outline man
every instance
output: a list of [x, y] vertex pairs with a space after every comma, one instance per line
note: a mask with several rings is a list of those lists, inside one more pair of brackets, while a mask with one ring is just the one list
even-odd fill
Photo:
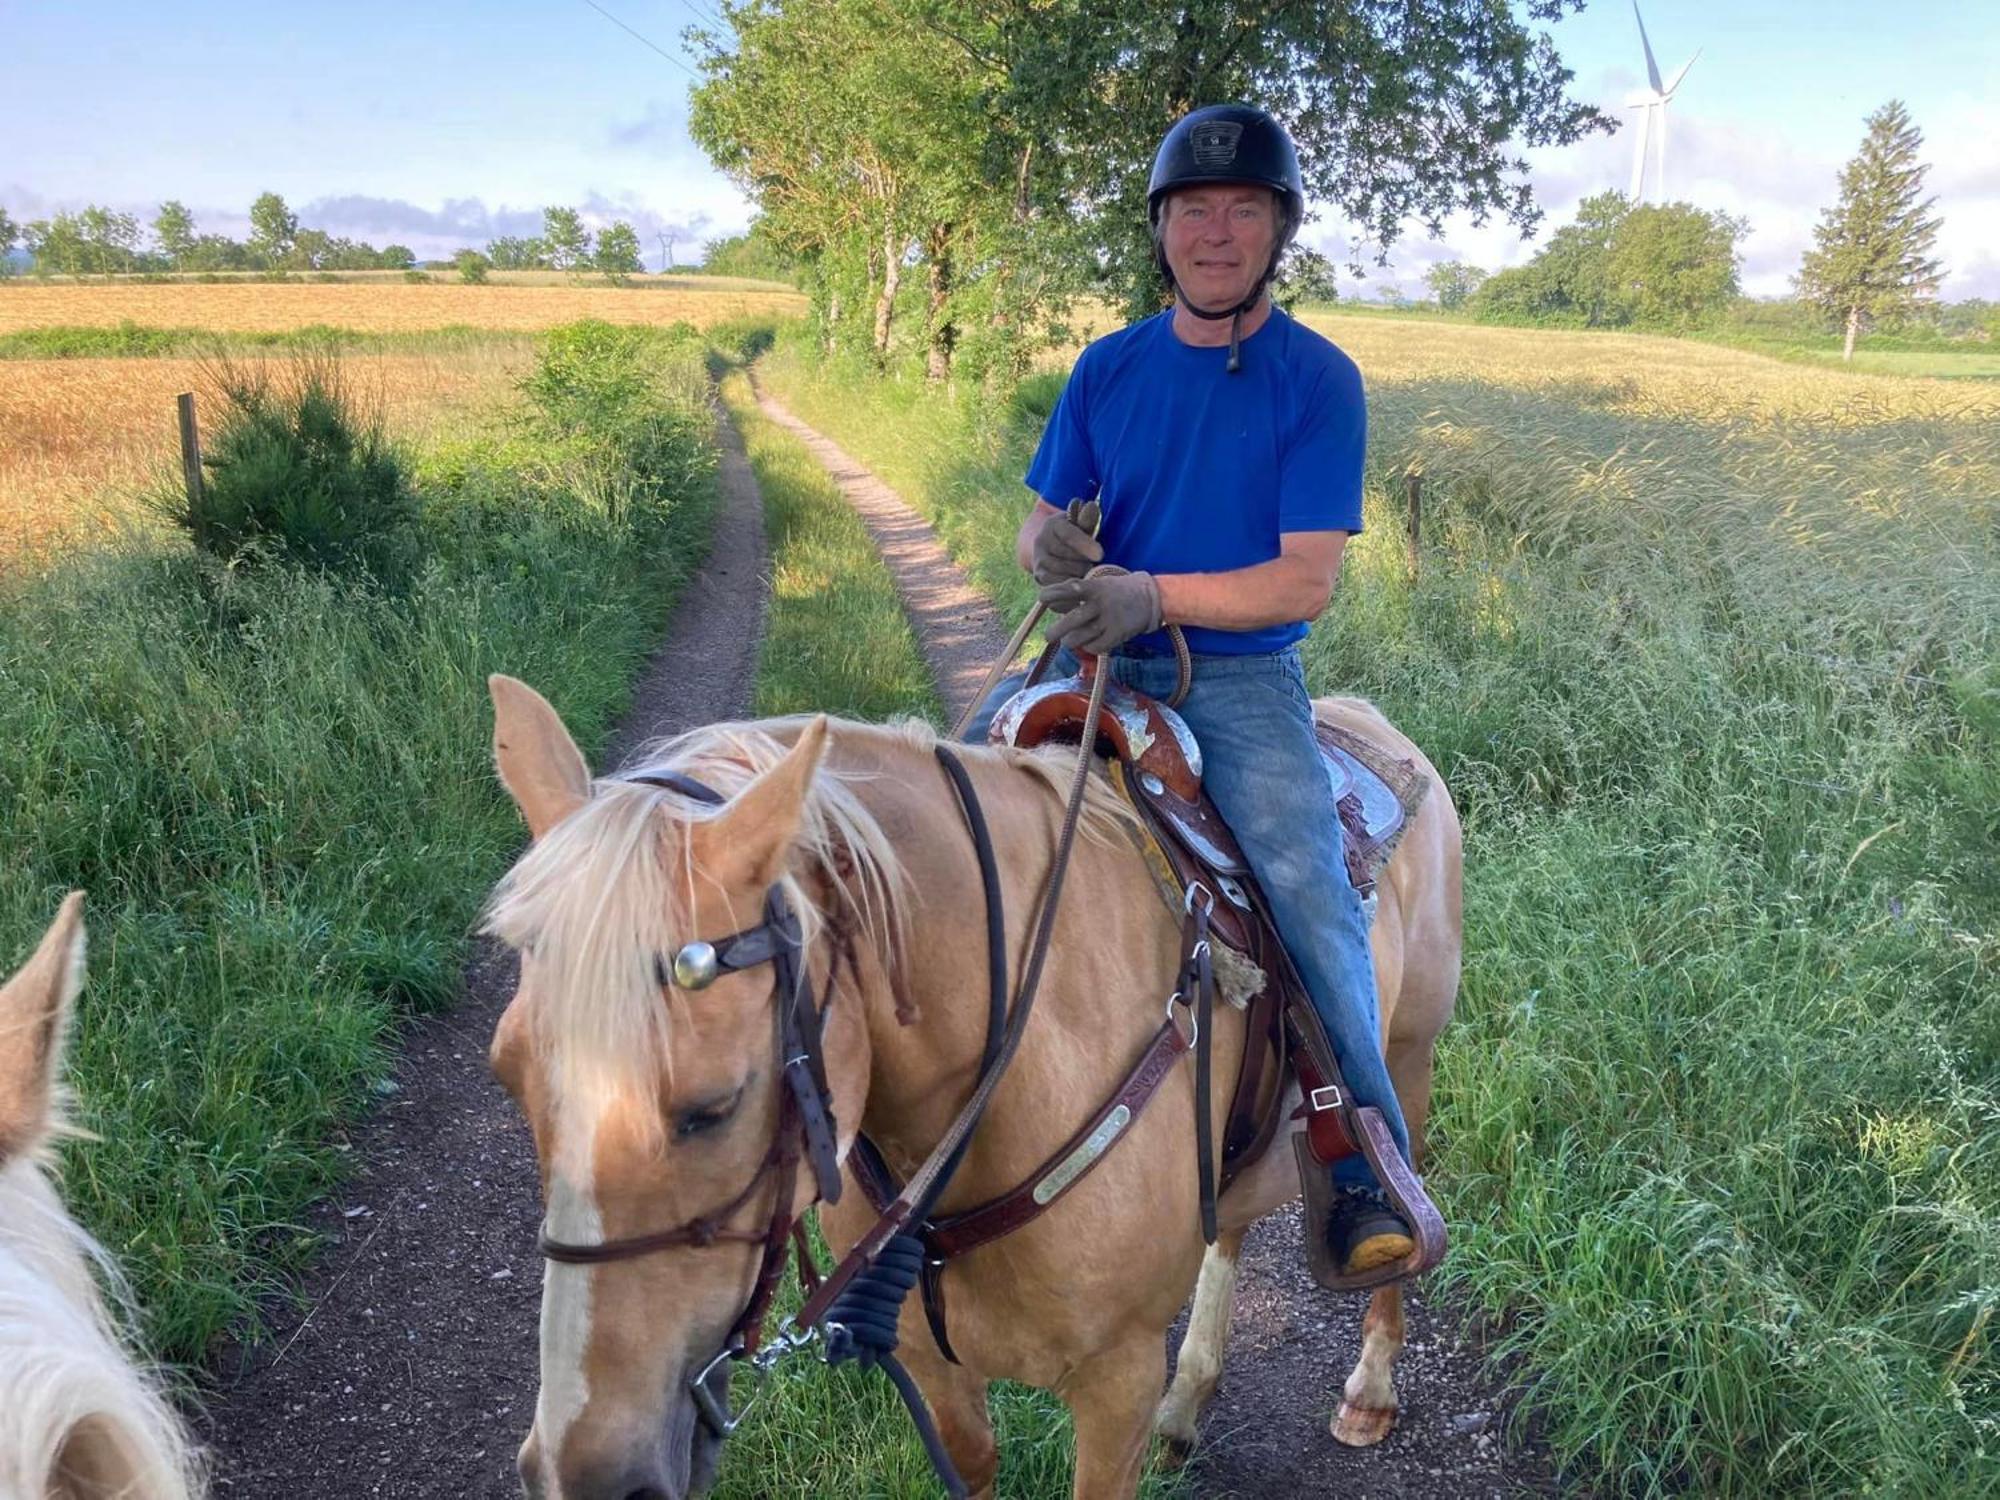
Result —
[[[1147, 195], [1156, 258], [1176, 296], [1173, 308], [1096, 341], [1079, 357], [1025, 479], [1040, 498], [1018, 533], [1017, 556], [1056, 615], [1048, 637], [1065, 649], [1055, 670], [1076, 671], [1073, 651], [1107, 654], [1116, 679], [1159, 699], [1171, 694], [1177, 670], [1163, 625], [1182, 626], [1195, 663], [1191, 691], [1181, 711], [1203, 753], [1206, 788], [1240, 841], [1359, 1103], [1380, 1108], [1407, 1159], [1407, 1130], [1383, 1061], [1366, 916], [1344, 870], [1341, 829], [1315, 740], [1297, 644], [1331, 598], [1347, 537], [1361, 530], [1365, 401], [1356, 365], [1330, 342], [1272, 307], [1267, 287], [1305, 207], [1295, 149], [1285, 130], [1261, 109], [1226, 104], [1192, 111], [1161, 142]], [[1401, 1259], [1415, 1244], [1359, 1155], [1335, 1165], [1335, 1207], [1325, 1230], [1334, 1265], [1347, 1275]], [[1102, 521], [1095, 536], [1064, 514], [1071, 498], [1097, 499]], [[971, 729], [982, 741], [993, 714], [1019, 683], [1001, 683]], [[1101, 561], [1130, 571], [1085, 577]]]

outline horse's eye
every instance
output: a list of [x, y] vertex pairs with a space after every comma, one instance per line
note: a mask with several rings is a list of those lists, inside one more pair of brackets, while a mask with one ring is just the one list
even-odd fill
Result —
[[714, 1130], [727, 1122], [735, 1113], [744, 1091], [740, 1086], [733, 1094], [725, 1098], [705, 1101], [677, 1113], [674, 1122], [674, 1135], [677, 1140], [686, 1140]]

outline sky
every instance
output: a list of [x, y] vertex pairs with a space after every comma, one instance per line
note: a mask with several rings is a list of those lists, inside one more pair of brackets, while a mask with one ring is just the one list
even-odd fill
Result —
[[[535, 233], [544, 203], [577, 204], [598, 224], [625, 217], [640, 229], [650, 264], [694, 259], [701, 241], [745, 228], [752, 207], [687, 138], [688, 27], [712, 23], [707, 0], [349, 0], [340, 4], [197, 0], [176, 8], [123, 0], [0, 0], [0, 203], [18, 222], [97, 201], [150, 217], [162, 198], [185, 201], [202, 230], [244, 235], [249, 201], [267, 188], [283, 193], [304, 224], [376, 243], [403, 242], [426, 258], [503, 233]], [[1671, 107], [1666, 171], [1671, 196], [1749, 218], [1743, 281], [1753, 295], [1781, 295], [1872, 109], [1900, 96], [1923, 131], [1943, 228], [1944, 295], [2000, 297], [2000, 101], [2000, 0], [1650, 0], [1645, 21], [1663, 75], [1702, 49]], [[1538, 200], [1547, 211], [1539, 239], [1524, 242], [1509, 226], [1451, 219], [1437, 240], [1416, 223], [1359, 292], [1371, 296], [1390, 283], [1414, 295], [1426, 265], [1462, 257], [1489, 269], [1524, 262], [1587, 194], [1630, 185], [1633, 128], [1528, 155]], [[1582, 97], [1631, 122], [1624, 103], [1644, 79], [1644, 61], [1629, 2], [1597, 0], [1550, 29]], [[1337, 216], [1319, 215], [1301, 238], [1344, 258], [1349, 245]]]

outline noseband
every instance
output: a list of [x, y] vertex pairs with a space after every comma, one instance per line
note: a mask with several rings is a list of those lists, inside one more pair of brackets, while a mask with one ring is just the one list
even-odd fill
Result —
[[[655, 958], [659, 983], [700, 990], [722, 975], [773, 964], [780, 1108], [771, 1144], [748, 1184], [729, 1202], [672, 1229], [590, 1244], [560, 1243], [543, 1232], [538, 1245], [544, 1258], [561, 1264], [600, 1265], [673, 1249], [704, 1248], [722, 1241], [763, 1245], [763, 1255], [751, 1298], [731, 1329], [721, 1352], [692, 1377], [687, 1388], [706, 1424], [723, 1437], [740, 1421], [709, 1388], [710, 1377], [729, 1360], [755, 1357], [761, 1342], [763, 1325], [794, 1240], [803, 1241], [802, 1221], [791, 1209], [801, 1157], [809, 1160], [818, 1202], [836, 1203], [841, 1195], [836, 1128], [823, 1054], [823, 1020], [833, 997], [837, 957], [827, 970], [824, 999], [815, 1004], [805, 966], [801, 931], [780, 883], [766, 891], [762, 923], [714, 941], [694, 940], [681, 945], [670, 961]], [[710, 787], [677, 772], [649, 772], [629, 777], [631, 782], [664, 788], [711, 806], [726, 800]], [[770, 1218], [762, 1228], [736, 1228], [728, 1222], [755, 1197], [767, 1179], [776, 1179]]]

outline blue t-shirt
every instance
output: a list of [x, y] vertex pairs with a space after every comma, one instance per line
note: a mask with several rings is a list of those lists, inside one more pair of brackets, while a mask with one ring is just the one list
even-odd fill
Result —
[[[1193, 347], [1174, 336], [1170, 309], [1097, 340], [1078, 357], [1025, 478], [1029, 488], [1060, 509], [1072, 498], [1099, 499], [1105, 561], [1158, 574], [1228, 571], [1278, 558], [1283, 532], [1361, 531], [1365, 412], [1362, 380], [1354, 362], [1333, 343], [1274, 308], [1265, 324], [1243, 341], [1240, 373], [1226, 373], [1227, 346]], [[1188, 646], [1197, 653], [1238, 654], [1275, 651], [1304, 637], [1306, 625], [1300, 621], [1242, 633], [1186, 626]], [[1139, 651], [1167, 649], [1164, 631], [1134, 640]]]

